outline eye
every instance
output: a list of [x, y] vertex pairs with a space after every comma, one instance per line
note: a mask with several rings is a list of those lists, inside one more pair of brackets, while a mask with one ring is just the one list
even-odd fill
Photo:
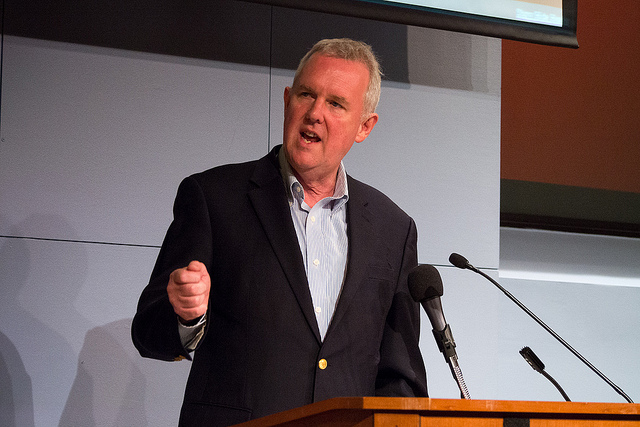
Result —
[[330, 101], [329, 103], [332, 107], [339, 108], [343, 108], [343, 106], [339, 103], [335, 101]]

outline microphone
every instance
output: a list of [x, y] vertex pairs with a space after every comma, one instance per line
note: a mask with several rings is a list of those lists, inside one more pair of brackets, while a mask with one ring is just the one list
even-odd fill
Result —
[[485, 273], [475, 267], [463, 256], [453, 252], [448, 259], [453, 266], [463, 269], [468, 269], [483, 276], [497, 287], [510, 299], [538, 323], [542, 327], [562, 344], [572, 353], [608, 384], [629, 403], [634, 403], [628, 395], [601, 372], [583, 356], [570, 345], [552, 329], [547, 325], [522, 303], [504, 288], [500, 284]]
[[523, 347], [519, 352], [522, 356], [529, 364], [533, 369], [541, 374], [551, 382], [557, 389], [562, 395], [565, 400], [566, 401], [570, 402], [571, 400], [556, 380], [543, 369], [545, 369], [545, 365], [529, 347]]
[[455, 348], [455, 342], [453, 338], [450, 326], [446, 322], [443, 312], [440, 298], [443, 294], [443, 287], [440, 275], [436, 268], [431, 265], [425, 264], [421, 264], [414, 268], [410, 273], [408, 277], [408, 283], [409, 291], [414, 301], [421, 303], [428, 316], [433, 328], [433, 333], [439, 349], [443, 354], [448, 364], [460, 390], [462, 398], [471, 399], [463, 378], [461, 370], [458, 364]]

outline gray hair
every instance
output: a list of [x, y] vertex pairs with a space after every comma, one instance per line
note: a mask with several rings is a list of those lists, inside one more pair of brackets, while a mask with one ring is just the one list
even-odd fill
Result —
[[299, 75], [310, 59], [314, 54], [318, 54], [341, 59], [359, 62], [365, 65], [369, 71], [369, 84], [364, 99], [364, 108], [363, 115], [367, 116], [374, 113], [379, 102], [381, 89], [381, 77], [383, 74], [379, 63], [371, 47], [366, 43], [345, 38], [337, 39], [325, 39], [318, 42], [311, 48], [301, 60], [296, 71], [293, 83], [294, 87], [298, 80]]

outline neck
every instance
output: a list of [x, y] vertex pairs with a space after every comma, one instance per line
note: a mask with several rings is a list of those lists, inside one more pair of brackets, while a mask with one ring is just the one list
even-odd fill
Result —
[[294, 170], [293, 172], [305, 191], [305, 201], [309, 207], [313, 207], [316, 203], [324, 198], [333, 196], [335, 190], [337, 171], [334, 173], [321, 178], [306, 177], [301, 175]]

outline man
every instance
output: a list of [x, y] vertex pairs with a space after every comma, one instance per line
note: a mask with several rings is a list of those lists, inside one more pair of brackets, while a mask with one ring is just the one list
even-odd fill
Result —
[[285, 115], [283, 144], [258, 161], [218, 167], [187, 178], [180, 185], [174, 207], [174, 219], [168, 231], [148, 286], [143, 291], [132, 327], [132, 338], [142, 356], [166, 360], [189, 358], [191, 349], [195, 351], [180, 418], [181, 425], [229, 425], [337, 396], [427, 396], [425, 371], [419, 348], [419, 306], [408, 296], [407, 274], [417, 263], [416, 228], [412, 219], [378, 191], [347, 176], [341, 161], [354, 143], [364, 141], [379, 119], [375, 111], [380, 91], [380, 68], [368, 45], [346, 39], [322, 40], [302, 59], [291, 87], [284, 90]]

